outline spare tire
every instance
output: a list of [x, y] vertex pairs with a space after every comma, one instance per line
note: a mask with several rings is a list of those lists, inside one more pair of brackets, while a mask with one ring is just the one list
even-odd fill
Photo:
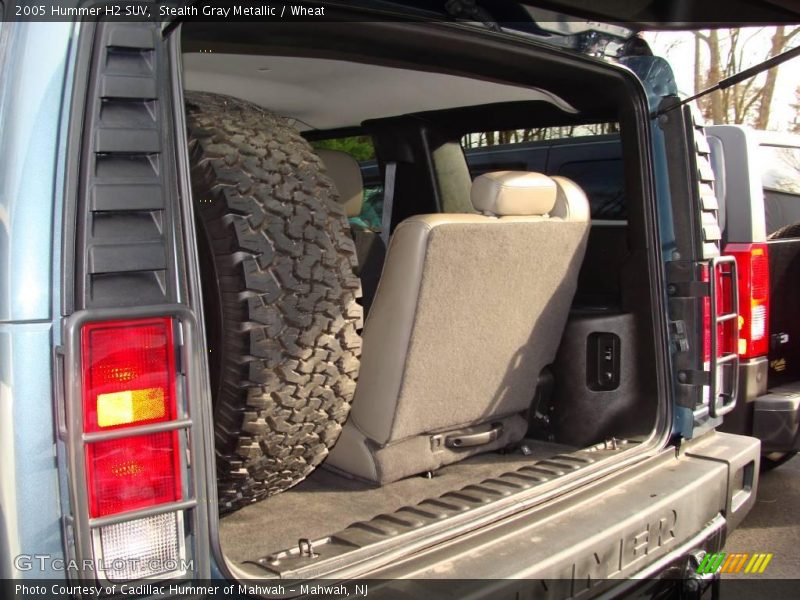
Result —
[[800, 237], [800, 223], [792, 223], [794, 224], [787, 225], [769, 234], [767, 238], [768, 240], [785, 239], [795, 238]]
[[350, 408], [359, 367], [362, 316], [359, 279], [354, 275], [356, 252], [334, 184], [324, 175], [322, 162], [303, 138], [285, 120], [251, 103], [211, 93], [186, 93], [187, 119], [192, 186], [196, 217], [213, 403], [219, 510], [228, 512], [283, 491], [301, 481], [323, 461], [338, 438]]
[[777, 468], [792, 459], [797, 455], [797, 451], [788, 451], [786, 452], [777, 452], [765, 453], [761, 455], [760, 470], [762, 472], [767, 472]]

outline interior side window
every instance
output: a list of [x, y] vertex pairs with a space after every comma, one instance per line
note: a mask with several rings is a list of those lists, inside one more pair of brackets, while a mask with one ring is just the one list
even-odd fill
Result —
[[592, 219], [623, 221], [627, 219], [622, 158], [618, 123], [612, 122], [586, 125], [480, 132], [469, 134], [461, 138], [472, 178], [486, 172], [504, 170], [520, 170], [540, 172], [550, 175], [562, 175], [575, 181], [586, 193], [589, 199]]
[[594, 160], [581, 160], [562, 163], [555, 174], [564, 176], [578, 183], [586, 193], [590, 203], [591, 217], [595, 219], [608, 220], [627, 220], [627, 209], [624, 193], [624, 177], [621, 159], [617, 158]]
[[764, 192], [765, 217], [768, 236], [785, 227], [800, 222], [800, 148], [761, 145], [760, 149], [762, 153], [761, 159], [763, 167], [762, 182]]
[[380, 231], [382, 223], [384, 188], [382, 184], [377, 185], [365, 186], [364, 193], [364, 202], [362, 210], [359, 217], [367, 227], [375, 231]]

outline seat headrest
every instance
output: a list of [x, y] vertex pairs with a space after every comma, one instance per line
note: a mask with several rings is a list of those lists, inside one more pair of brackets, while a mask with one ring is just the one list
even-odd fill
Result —
[[523, 216], [547, 214], [553, 209], [557, 195], [557, 184], [549, 177], [540, 173], [521, 171], [498, 171], [481, 175], [474, 180], [471, 189], [471, 200], [475, 209], [483, 214], [501, 216]]
[[324, 149], [315, 150], [326, 166], [327, 174], [333, 181], [339, 194], [339, 202], [344, 206], [347, 217], [357, 217], [361, 212], [363, 201], [363, 180], [359, 163], [349, 154], [343, 151]]
[[590, 205], [587, 197], [585, 193], [574, 181], [562, 176], [553, 176], [552, 179], [557, 185], [557, 195], [555, 204], [550, 213], [550, 217], [557, 217], [567, 221], [589, 222], [590, 218]]

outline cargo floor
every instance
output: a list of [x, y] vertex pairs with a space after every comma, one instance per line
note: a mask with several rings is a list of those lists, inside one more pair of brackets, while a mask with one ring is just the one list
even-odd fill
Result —
[[278, 551], [296, 547], [300, 538], [318, 539], [337, 532], [356, 522], [366, 520], [383, 513], [391, 513], [405, 506], [414, 505], [428, 498], [435, 498], [444, 494], [544, 459], [576, 449], [571, 447], [538, 441], [528, 443], [531, 454], [482, 454], [443, 468], [433, 478], [413, 477], [379, 487], [347, 479], [324, 469], [319, 469], [297, 486], [276, 496], [244, 508], [222, 519], [220, 523], [220, 539], [224, 555], [234, 563], [257, 559]]

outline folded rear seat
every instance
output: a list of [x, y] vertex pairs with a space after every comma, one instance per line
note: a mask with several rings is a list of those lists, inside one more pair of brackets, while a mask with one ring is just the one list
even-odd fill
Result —
[[479, 176], [471, 187], [471, 202], [479, 214], [439, 214], [414, 216], [400, 223], [392, 235], [383, 272], [363, 334], [362, 362], [351, 415], [325, 466], [358, 478], [381, 484], [441, 467], [478, 453], [506, 447], [521, 440], [528, 430], [524, 413], [531, 403], [540, 371], [554, 359], [566, 322], [586, 244], [589, 227], [589, 205], [583, 192], [571, 180], [534, 173], [506, 171]]

